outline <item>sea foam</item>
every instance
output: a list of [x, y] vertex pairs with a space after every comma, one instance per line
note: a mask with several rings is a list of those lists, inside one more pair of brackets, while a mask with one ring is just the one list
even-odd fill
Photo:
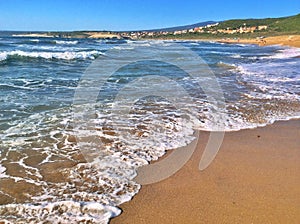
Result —
[[55, 42], [56, 44], [69, 45], [74, 45], [78, 44], [78, 41], [70, 41], [56, 40]]
[[[82, 222], [107, 223], [110, 218], [120, 214], [119, 205], [130, 200], [140, 190], [140, 185], [134, 181], [138, 167], [146, 165], [164, 155], [168, 150], [187, 145], [194, 140], [194, 129], [212, 131], [218, 121], [213, 116], [216, 110], [211, 100], [197, 93], [198, 88], [189, 77], [179, 77], [173, 69], [171, 75], [179, 82], [186, 82], [188, 89], [193, 88], [192, 94], [196, 94], [195, 99], [185, 104], [184, 111], [177, 110], [172, 103], [159, 98], [141, 99], [132, 105], [123, 105], [121, 101], [110, 100], [111, 93], [130, 81], [130, 77], [138, 73], [145, 74], [142, 70], [145, 66], [127, 68], [106, 82], [109, 97], [96, 104], [89, 120], [93, 126], [87, 130], [73, 124], [72, 99], [77, 83], [88, 63], [80, 63], [86, 59], [93, 59], [102, 53], [101, 49], [113, 48], [121, 52], [135, 47], [135, 41], [127, 41], [130, 46], [109, 44], [104, 41], [80, 40], [80, 44], [72, 40], [68, 44], [64, 39], [54, 43], [44, 39], [31, 45], [26, 42], [26, 51], [21, 47], [17, 39], [13, 39], [16, 46], [0, 53], [0, 60], [30, 58], [70, 60], [62, 64], [57, 60], [41, 60], [33, 69], [31, 63], [20, 63], [20, 69], [13, 66], [2, 70], [0, 89], [5, 93], [0, 98], [3, 105], [0, 110], [1, 126], [0, 178], [11, 181], [16, 189], [25, 189], [21, 197], [27, 197], [18, 203], [10, 202], [0, 207], [0, 220], [13, 223], [40, 223], [48, 221], [50, 223], [77, 223]], [[299, 103], [297, 85], [299, 81], [298, 63], [293, 57], [279, 61], [263, 57], [284, 52], [278, 47], [260, 48], [254, 45], [241, 47], [222, 45], [218, 43], [185, 43], [207, 59], [216, 70], [215, 74], [228, 96], [226, 107], [220, 112], [226, 115], [224, 131], [236, 131], [242, 129], [264, 126], [277, 120], [299, 117]], [[4, 197], [20, 199], [20, 191], [12, 192], [7, 183], [0, 192]], [[159, 41], [141, 41], [142, 46], [169, 46], [171, 42]], [[156, 68], [153, 73], [169, 72], [172, 67], [164, 65]], [[81, 105], [79, 117], [83, 118], [87, 116], [86, 110], [89, 105]], [[127, 106], [129, 113], [121, 115], [118, 111], [120, 105]], [[169, 91], [176, 97], [176, 91], [166, 84], [164, 90]], [[155, 49], [150, 48], [148, 53], [156, 54]], [[83, 59], [78, 62], [74, 59]], [[150, 62], [147, 66], [153, 66]]]
[[283, 59], [288, 58], [299, 57], [300, 55], [300, 48], [287, 48], [285, 49], [279, 50], [274, 54], [269, 56], [263, 57], [261, 58], [266, 59]]
[[19, 50], [13, 50], [15, 51], [4, 52], [0, 52], [0, 60], [5, 60], [9, 57], [16, 57], [14, 56], [33, 58], [56, 59], [70, 60], [79, 59], [94, 59], [98, 56], [102, 54], [104, 54], [100, 51], [95, 50], [89, 51], [77, 51], [53, 52], [42, 52], [38, 51], [34, 52], [31, 51], [31, 52]]

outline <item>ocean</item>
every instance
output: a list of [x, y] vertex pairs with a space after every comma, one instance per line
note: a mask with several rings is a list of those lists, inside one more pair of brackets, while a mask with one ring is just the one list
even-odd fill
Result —
[[144, 40], [139, 41], [24, 37], [14, 37], [5, 33], [0, 36], [0, 221], [7, 223], [108, 223], [109, 219], [120, 214], [119, 205], [130, 200], [139, 190], [141, 186], [136, 180], [137, 169], [163, 156], [167, 150], [175, 149], [189, 144], [195, 139], [195, 130], [228, 132], [264, 126], [278, 120], [287, 120], [300, 117], [300, 49], [281, 46], [260, 46], [241, 44], [225, 44], [216, 42]]

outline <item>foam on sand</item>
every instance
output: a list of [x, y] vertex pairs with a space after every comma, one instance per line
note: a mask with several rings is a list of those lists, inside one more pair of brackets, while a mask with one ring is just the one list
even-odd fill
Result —
[[3, 167], [0, 163], [0, 179], [6, 177], [5, 173], [6, 169], [7, 168]]
[[[190, 144], [195, 138], [193, 134], [195, 130], [213, 131], [220, 120], [214, 116], [217, 109], [212, 99], [203, 94], [197, 82], [201, 80], [205, 86], [210, 78], [202, 77], [196, 80], [170, 65], [156, 61], [140, 61], [128, 65], [111, 76], [99, 90], [96, 103], [74, 105], [74, 89], [78, 88], [78, 81], [84, 71], [94, 58], [112, 48], [119, 53], [136, 47], [139, 43], [143, 46], [150, 46], [146, 54], [157, 56], [156, 46], [170, 46], [167, 53], [180, 60], [180, 48], [172, 47], [169, 41], [126, 41], [128, 45], [115, 40], [100, 40], [81, 39], [77, 44], [75, 39], [41, 39], [37, 42], [27, 41], [23, 38], [10, 38], [12, 43], [1, 48], [0, 58], [8, 63], [0, 63], [0, 100], [1, 104], [0, 117], [0, 175], [1, 179], [0, 200], [3, 204], [0, 208], [0, 217], [14, 223], [25, 223], [27, 219], [32, 223], [47, 222], [76, 223], [85, 220], [98, 223], [107, 223], [109, 218], [119, 214], [118, 205], [130, 200], [140, 190], [140, 185], [134, 181], [136, 170], [152, 161], [156, 160], [165, 154], [167, 150], [174, 149]], [[300, 112], [298, 81], [299, 77], [298, 59], [292, 57], [281, 59], [263, 57], [280, 53], [283, 48], [276, 46], [268, 47], [224, 45], [204, 42], [193, 44], [185, 41], [181, 43], [190, 47], [207, 60], [223, 88], [227, 106], [220, 111], [224, 117], [224, 130], [230, 132], [263, 126], [276, 120], [295, 118]], [[124, 94], [114, 95], [119, 91], [125, 91], [127, 84], [131, 84], [141, 76], [162, 74], [170, 77], [188, 90], [192, 100], [182, 99], [183, 109], [177, 109], [171, 101], [151, 94], [147, 97], [139, 95], [142, 87], [150, 87], [154, 94], [164, 91], [176, 99], [180, 97], [176, 88], [164, 82], [157, 75], [150, 86], [148, 80], [126, 89], [134, 99], [130, 101]], [[78, 121], [84, 122], [75, 126], [73, 110], [78, 109]], [[89, 86], [96, 83], [93, 78], [83, 81]], [[94, 75], [100, 78], [103, 70], [99, 68]], [[87, 118], [91, 125], [85, 128], [86, 121], [82, 118]], [[201, 67], [195, 66], [195, 71], [202, 73]]]
[[71, 201], [61, 201], [59, 202], [51, 202], [39, 204], [14, 204], [8, 205], [4, 208], [0, 205], [0, 217], [5, 215], [7, 217], [6, 221], [10, 221], [13, 223], [37, 223], [41, 222], [60, 223], [100, 223], [104, 224], [108, 222], [109, 219], [118, 215], [121, 213], [121, 210], [115, 207], [111, 206], [105, 206], [99, 203], [95, 202], [89, 202], [83, 203]]

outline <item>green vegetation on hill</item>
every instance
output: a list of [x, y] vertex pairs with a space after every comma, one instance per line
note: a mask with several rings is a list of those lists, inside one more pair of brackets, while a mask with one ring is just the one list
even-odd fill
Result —
[[237, 29], [240, 27], [245, 25], [249, 27], [253, 26], [268, 25], [274, 21], [276, 19], [267, 18], [269, 19], [237, 19], [229, 20], [222, 22], [217, 26], [214, 28], [219, 29], [225, 29], [229, 28], [233, 29]]
[[267, 25], [269, 30], [269, 31], [286, 32], [300, 32], [300, 14], [297, 15], [288, 17], [276, 18], [256, 19], [237, 19], [229, 20], [222, 22], [217, 26], [216, 25], [215, 29], [225, 29], [229, 28], [236, 29], [246, 24], [247, 27], [256, 26]]
[[[253, 38], [263, 36], [270, 36], [300, 34], [300, 14], [296, 15], [287, 17], [276, 18], [254, 19], [234, 19], [221, 22], [216, 26], [202, 29], [206, 32], [198, 33], [199, 32], [189, 33], [189, 32], [181, 34], [175, 35], [171, 33], [167, 35], [157, 35], [153, 38], [171, 39], [175, 38], [180, 39], [197, 39], [226, 38]], [[236, 30], [242, 27], [257, 27], [260, 26], [267, 26], [266, 31], [265, 29], [259, 30], [257, 29], [253, 32], [237, 33], [226, 33], [218, 32], [218, 30], [225, 30], [227, 29], [232, 30]]]
[[296, 32], [300, 33], [300, 14], [299, 14], [295, 16], [294, 16], [277, 19], [271, 24], [270, 25], [270, 29], [274, 31], [283, 32]]
[[[195, 24], [188, 26], [174, 27], [172, 30], [176, 28], [176, 31], [165, 31], [169, 29], [163, 29], [156, 31], [145, 31], [123, 32], [101, 31], [84, 31], [62, 32], [41, 32], [44, 34], [55, 37], [70, 38], [87, 38], [91, 37], [91, 33], [99, 33], [120, 35], [123, 38], [135, 38], [140, 39], [144, 38], [163, 39], [203, 39], [226, 38], [254, 38], [264, 36], [270, 36], [287, 35], [300, 34], [300, 13], [299, 15], [277, 18], [253, 19], [234, 19], [221, 22], [217, 25], [208, 22]], [[100, 35], [98, 38], [107, 38]], [[205, 26], [209, 23], [212, 26]], [[38, 32], [29, 32], [33, 34]], [[266, 26], [264, 27], [258, 27], [260, 26]], [[201, 26], [201, 29], [198, 27]]]

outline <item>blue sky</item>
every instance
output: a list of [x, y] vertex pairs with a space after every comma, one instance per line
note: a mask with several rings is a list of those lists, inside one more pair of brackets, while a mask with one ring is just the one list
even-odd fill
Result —
[[218, 0], [210, 0], [206, 1], [198, 0], [115, 0], [22, 0], [0, 0], [0, 30], [13, 30], [36, 31], [47, 30], [51, 31], [56, 30], [64, 30], [68, 31], [73, 30], [132, 30], [158, 28], [190, 24], [210, 20], [219, 21], [234, 18], [254, 18], [277, 17], [292, 15], [300, 13], [300, 0], [228, 0], [224, 1]]

